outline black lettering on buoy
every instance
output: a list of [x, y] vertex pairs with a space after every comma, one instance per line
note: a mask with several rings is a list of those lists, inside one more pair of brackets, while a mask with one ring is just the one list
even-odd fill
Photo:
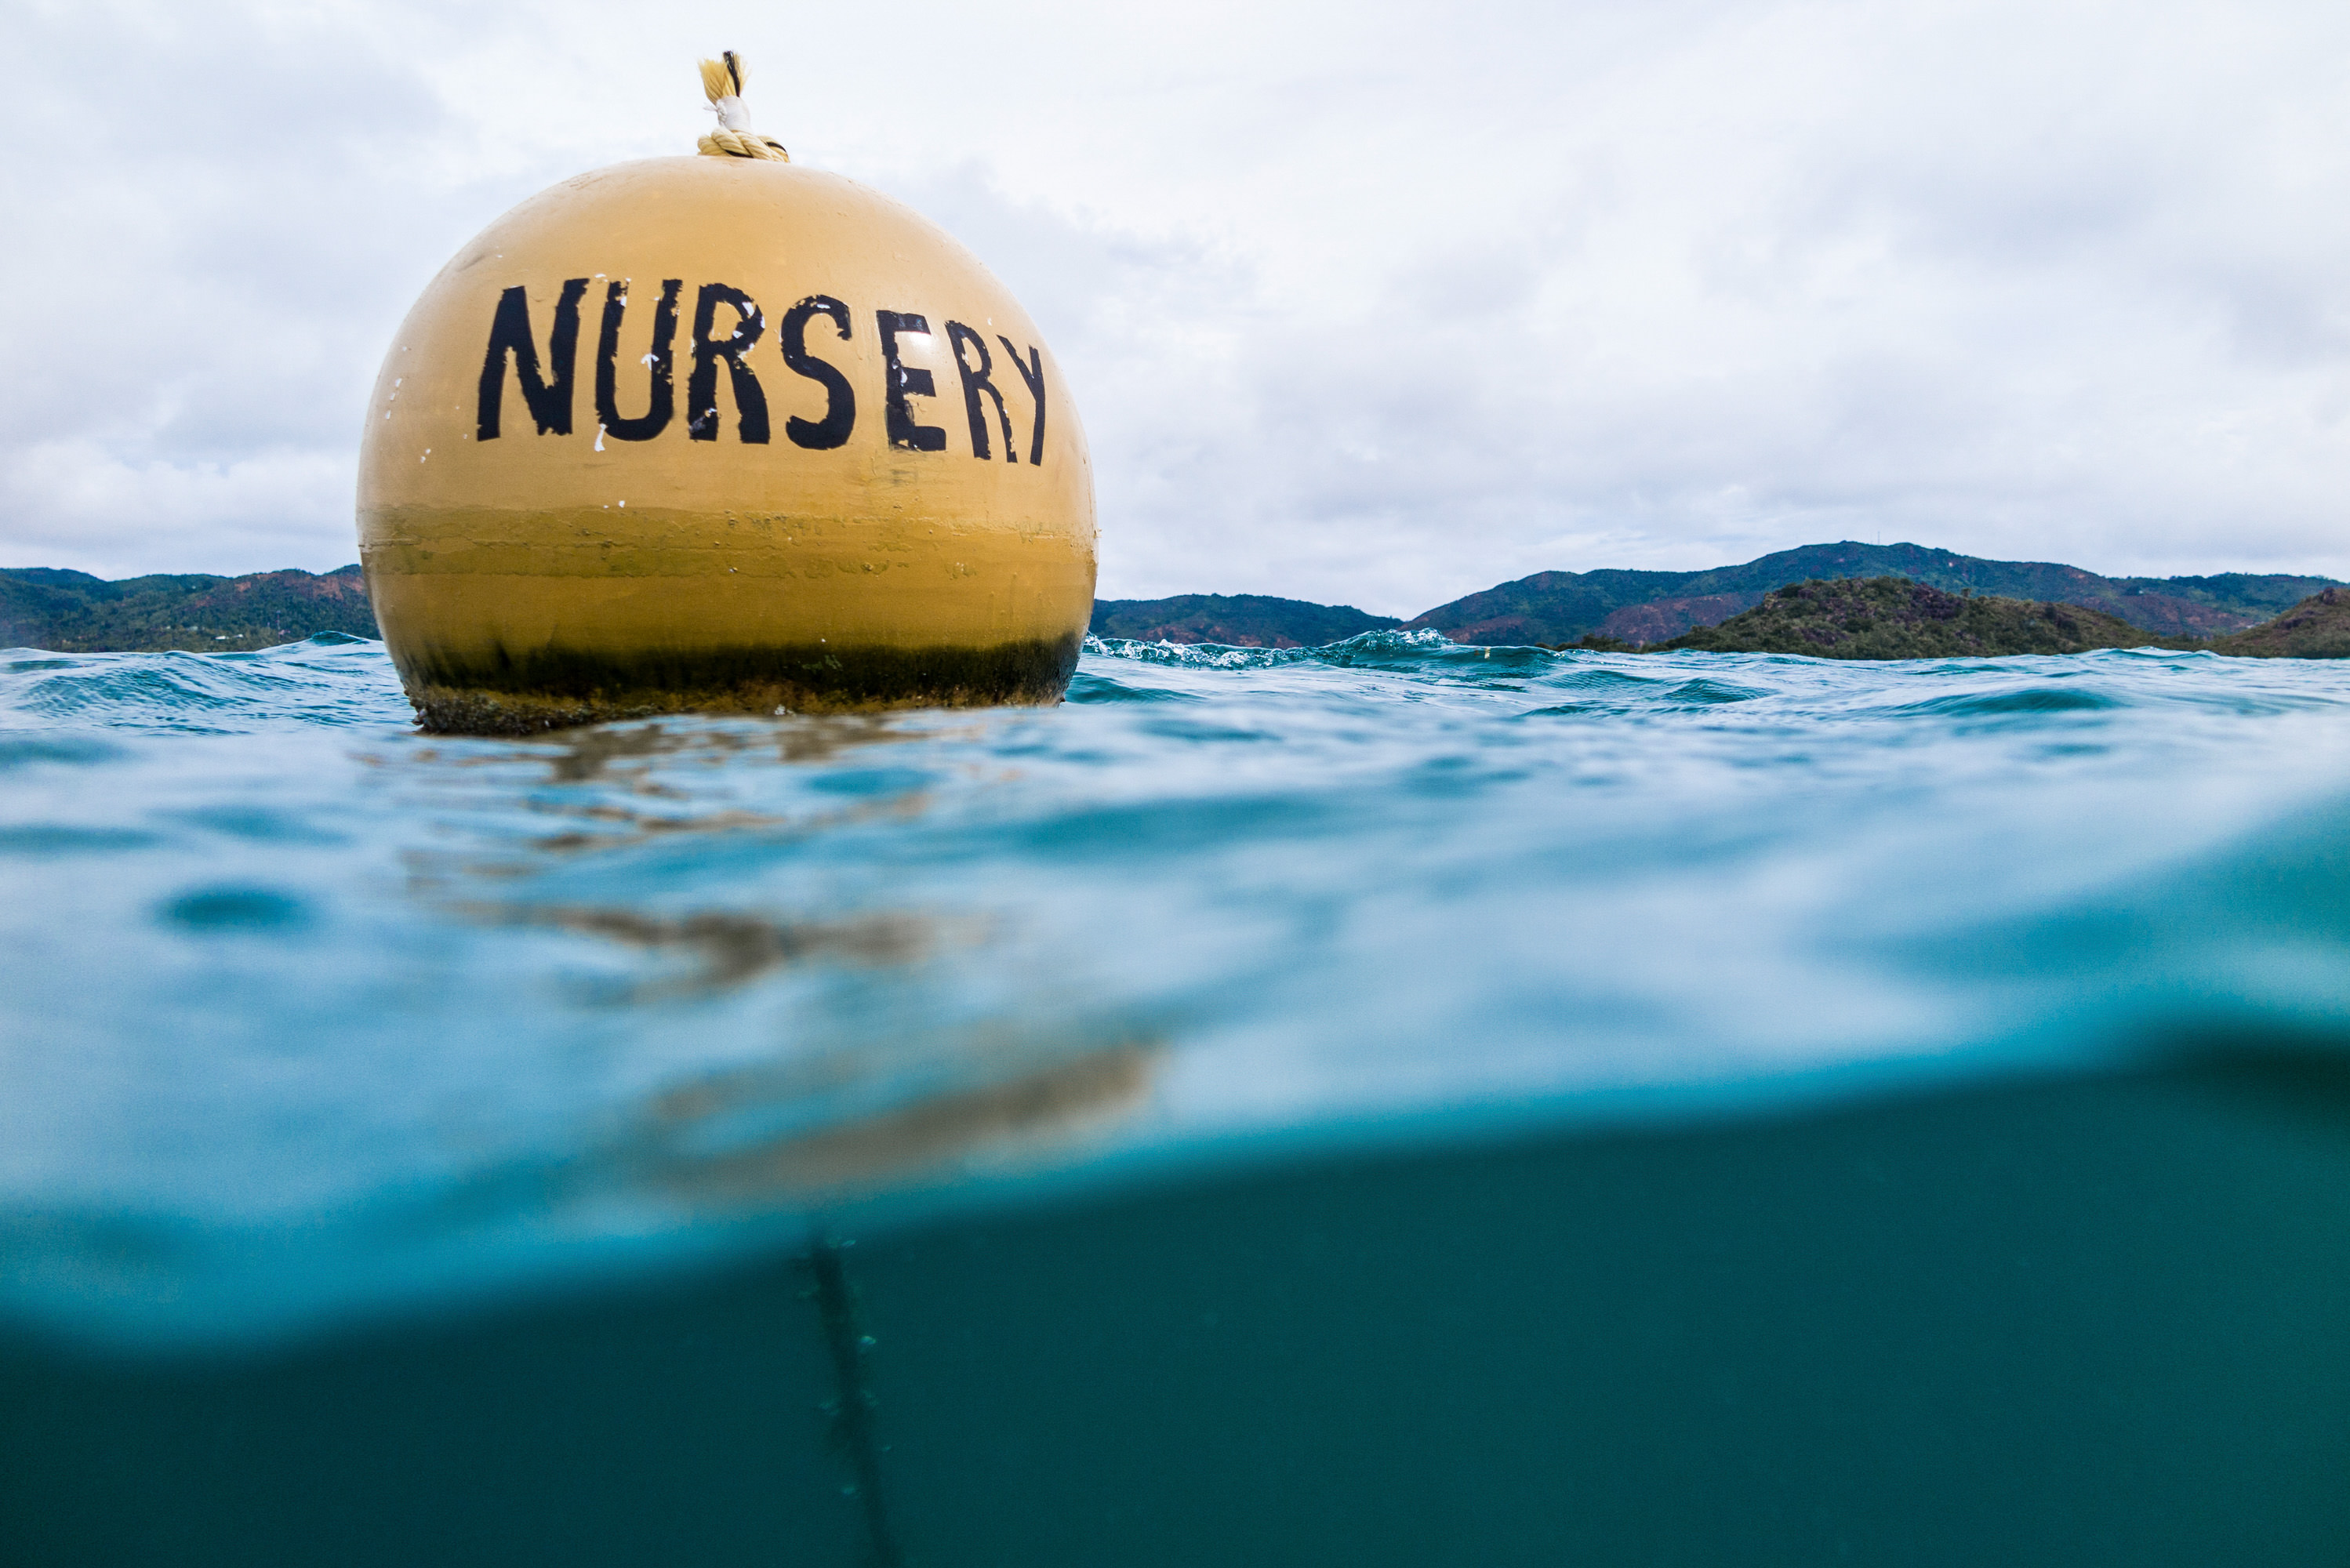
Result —
[[495, 308], [479, 386], [476, 440], [499, 439], [505, 367], [510, 355], [524, 398], [540, 434], [569, 435], [572, 425], [573, 387], [580, 302], [589, 280], [584, 277], [566, 280], [557, 301], [549, 338], [548, 367], [552, 377], [543, 380], [530, 323], [526, 290], [522, 285], [504, 289]]
[[[765, 324], [759, 307], [742, 291], [723, 284], [712, 283], [700, 286], [692, 334], [693, 366], [688, 381], [689, 439], [715, 441], [718, 437], [718, 412], [715, 401], [718, 360], [725, 360], [738, 418], [738, 433], [743, 443], [765, 444], [769, 439], [769, 420], [763, 391], [743, 355], [762, 337]], [[723, 342], [711, 341], [715, 308], [722, 303], [731, 307], [739, 318], [731, 337]]]
[[826, 387], [828, 400], [825, 418], [821, 421], [810, 422], [795, 415], [786, 419], [786, 435], [796, 445], [812, 451], [841, 447], [849, 438], [855, 422], [855, 400], [852, 385], [836, 367], [807, 353], [805, 341], [806, 329], [812, 317], [821, 314], [833, 319], [842, 342], [851, 340], [853, 316], [845, 303], [832, 296], [817, 296], [800, 300], [782, 319], [781, 334], [784, 357], [788, 369]]
[[896, 339], [899, 334], [931, 335], [924, 315], [880, 310], [876, 313], [885, 364], [885, 426], [890, 446], [918, 451], [939, 452], [945, 448], [945, 429], [918, 424], [908, 402], [909, 395], [935, 397], [934, 380], [929, 369], [905, 367], [901, 362]]
[[609, 283], [600, 327], [596, 388], [597, 413], [605, 431], [616, 439], [635, 441], [653, 439], [666, 428], [673, 414], [672, 350], [677, 323], [677, 302], [683, 283], [679, 279], [664, 280], [654, 315], [651, 348], [649, 355], [650, 389], [649, 411], [640, 418], [624, 419], [617, 412], [616, 360], [619, 337], [629, 285], [625, 279]]
[[1035, 418], [1032, 431], [1030, 464], [1041, 466], [1046, 421], [1046, 393], [1041, 365], [1041, 348], [1030, 348], [1028, 360], [1024, 361], [1019, 351], [1009, 339], [999, 335], [999, 341], [1003, 344], [1030, 392], [1035, 407]]
[[[981, 334], [964, 324], [949, 319], [946, 327], [962, 381], [974, 457], [988, 461], [992, 455], [981, 396], [983, 392], [993, 400], [1008, 462], [1017, 463], [1013, 427], [1001, 393], [991, 381], [992, 358]], [[978, 351], [979, 362], [975, 369], [969, 362], [964, 352], [966, 343]]]

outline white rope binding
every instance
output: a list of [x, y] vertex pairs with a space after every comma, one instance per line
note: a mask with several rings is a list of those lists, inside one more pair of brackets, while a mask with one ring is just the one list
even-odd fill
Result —
[[697, 144], [702, 154], [790, 161], [789, 154], [781, 143], [754, 131], [741, 97], [747, 79], [747, 67], [735, 51], [726, 50], [718, 60], [704, 59], [699, 64], [706, 96], [719, 123], [717, 130], [702, 136]]

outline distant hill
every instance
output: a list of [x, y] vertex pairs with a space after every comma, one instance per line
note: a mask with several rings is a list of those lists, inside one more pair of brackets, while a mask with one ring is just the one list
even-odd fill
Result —
[[59, 651], [157, 650], [241, 651], [276, 645], [329, 630], [372, 638], [379, 635], [359, 566], [354, 565], [320, 576], [292, 569], [231, 577], [194, 574], [152, 576], [113, 581], [76, 571], [44, 568], [0, 569], [0, 647], [30, 647]]
[[2220, 638], [2210, 645], [2213, 651], [2234, 656], [2335, 659], [2350, 657], [2350, 588], [2328, 587], [2304, 600], [2282, 615], [2241, 632]]
[[1954, 594], [1908, 578], [1889, 576], [1865, 579], [1814, 580], [1773, 590], [1756, 606], [1715, 626], [1695, 628], [1655, 649], [1798, 654], [1831, 659], [1893, 659], [2076, 653], [2102, 648], [2144, 646], [2151, 639], [2143, 629], [2109, 614], [2071, 604]]
[[1347, 606], [1329, 606], [1265, 596], [1188, 595], [1152, 600], [1095, 600], [1090, 630], [1095, 636], [1188, 644], [1211, 643], [1242, 647], [1287, 648], [1321, 646], [1372, 630], [1401, 625], [1396, 618], [1374, 616]]
[[[1847, 542], [1775, 552], [1747, 563], [1690, 573], [1620, 570], [1541, 573], [1462, 597], [1404, 621], [1347, 607], [1256, 595], [1188, 595], [1152, 600], [1095, 600], [1090, 630], [1102, 637], [1275, 648], [1324, 645], [1377, 628], [1431, 628], [1466, 644], [1570, 644], [1590, 636], [1651, 647], [1756, 607], [1769, 591], [1807, 581], [1903, 576], [1947, 592], [2073, 605], [2111, 615], [2158, 638], [2215, 638], [2243, 631], [2344, 585], [2324, 576], [2239, 574], [2160, 578], [2109, 577], [2056, 563], [1992, 561], [1908, 544], [1881, 546]], [[216, 651], [253, 649], [328, 630], [378, 637], [359, 566], [316, 576], [294, 569], [237, 576], [159, 575], [109, 582], [81, 572], [43, 568], [0, 569], [0, 644], [75, 651], [173, 649]], [[2287, 635], [2304, 644], [2333, 620], [2330, 599], [2290, 628], [2231, 652], [2282, 651]]]
[[2270, 618], [2316, 591], [2337, 585], [2328, 577], [2240, 574], [2159, 578], [2106, 576], [2054, 563], [1992, 561], [1908, 544], [1882, 546], [1846, 542], [1780, 551], [1742, 565], [1683, 573], [1604, 569], [1586, 573], [1545, 572], [1465, 597], [1412, 618], [1407, 628], [1437, 629], [1456, 641], [1486, 645], [1574, 642], [1591, 633], [1637, 645], [1662, 642], [1755, 607], [1769, 591], [1808, 580], [1904, 576], [1946, 591], [2077, 605], [2114, 616], [2158, 636], [2206, 638], [2234, 631]]

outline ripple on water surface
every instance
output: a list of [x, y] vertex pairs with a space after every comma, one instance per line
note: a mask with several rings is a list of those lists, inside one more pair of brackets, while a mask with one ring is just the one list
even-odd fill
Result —
[[1061, 708], [822, 719], [656, 720], [512, 742], [416, 735], [380, 644], [328, 638], [255, 654], [0, 655], [0, 820], [6, 1033], [0, 1053], [0, 1284], [7, 1309], [129, 1334], [238, 1332], [567, 1272], [646, 1267], [793, 1233], [819, 1215], [889, 1216], [1312, 1146], [1440, 1137], [1497, 1124], [1722, 1115], [1888, 1084], [2106, 1061], [2158, 1047], [2189, 1020], [2329, 1033], [2342, 1025], [2348, 668], [2152, 652], [1874, 665], [1761, 656], [1633, 656], [1457, 647], [1430, 634], [1375, 633], [1328, 648], [1272, 650], [1092, 642]]

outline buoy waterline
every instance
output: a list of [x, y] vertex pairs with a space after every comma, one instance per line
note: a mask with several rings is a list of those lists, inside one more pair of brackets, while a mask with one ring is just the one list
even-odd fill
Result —
[[1090, 615], [1097, 560], [1090, 463], [1077, 414], [1042, 335], [1009, 292], [959, 243], [908, 208], [839, 176], [791, 164], [782, 146], [747, 129], [740, 60], [703, 63], [705, 90], [721, 120], [698, 154], [628, 162], [568, 180], [500, 217], [433, 278], [401, 326], [373, 390], [359, 465], [358, 519], [362, 561], [380, 628], [426, 730], [503, 733], [672, 711], [796, 711], [1055, 701], [1066, 688]]

